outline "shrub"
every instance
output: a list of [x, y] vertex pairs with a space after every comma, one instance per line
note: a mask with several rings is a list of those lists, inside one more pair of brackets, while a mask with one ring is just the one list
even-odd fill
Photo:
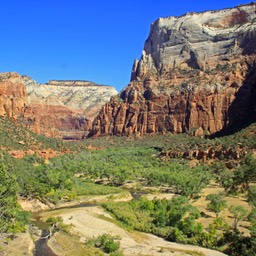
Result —
[[101, 235], [96, 238], [89, 239], [86, 243], [89, 244], [94, 245], [94, 246], [99, 248], [105, 253], [112, 253], [111, 256], [112, 255], [119, 255], [117, 254], [112, 254], [115, 252], [116, 252], [119, 250], [120, 246], [120, 242], [116, 240], [120, 240], [120, 237], [116, 236], [112, 236], [109, 234], [104, 234], [102, 235]]

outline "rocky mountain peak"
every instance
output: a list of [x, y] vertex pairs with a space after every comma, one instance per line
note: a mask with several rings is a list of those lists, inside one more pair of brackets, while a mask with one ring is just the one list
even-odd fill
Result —
[[197, 69], [204, 71], [215, 67], [217, 62], [222, 62], [231, 58], [235, 55], [240, 55], [254, 53], [256, 46], [255, 40], [256, 12], [256, 3], [250, 3], [252, 4], [239, 6], [234, 8], [217, 11], [209, 11], [201, 13], [189, 13], [180, 17], [174, 17], [160, 18], [151, 25], [150, 33], [148, 38], [145, 43], [144, 49], [140, 61], [135, 61], [132, 79], [144, 79], [149, 76], [161, 76], [169, 72], [174, 68], [180, 68], [184, 70]]
[[51, 80], [46, 84], [40, 84], [35, 81], [27, 76], [23, 77], [28, 94], [28, 100], [30, 103], [37, 104], [49, 105], [58, 106], [64, 106], [76, 111], [84, 115], [88, 118], [92, 118], [99, 112], [101, 107], [113, 96], [117, 95], [117, 92], [115, 88], [111, 86], [98, 85], [98, 84], [89, 81], [71, 80]]
[[105, 105], [94, 121], [90, 136], [113, 135], [125, 135], [164, 132], [182, 132], [199, 129], [209, 134], [221, 131], [255, 117], [256, 45], [256, 3], [231, 8], [218, 11], [210, 11], [199, 13], [189, 13], [179, 17], [160, 18], [151, 25], [149, 36], [145, 42], [140, 60], [135, 60], [131, 74], [131, 82], [120, 94], [120, 98], [113, 100]]
[[50, 80], [47, 84], [47, 85], [64, 86], [80, 86], [84, 87], [95, 86], [99, 87], [101, 86], [106, 88], [109, 87], [114, 91], [115, 90], [114, 87], [106, 85], [97, 84], [93, 82], [84, 80]]
[[98, 85], [92, 82], [84, 81], [63, 81], [53, 80], [46, 84], [42, 84], [37, 82], [28, 76], [21, 76], [15, 72], [9, 72], [5, 73], [0, 73], [0, 116], [6, 116], [23, 121], [28, 128], [37, 133], [41, 133], [51, 137], [60, 137], [68, 139], [81, 139], [88, 131], [91, 121], [105, 103], [109, 101], [111, 97], [117, 95], [117, 91], [113, 88], [115, 87]]
[[60, 136], [64, 138], [82, 138], [88, 130], [92, 120], [99, 112], [102, 106], [109, 101], [111, 97], [117, 95], [117, 91], [114, 87], [110, 86], [97, 85], [97, 84], [89, 81], [71, 80], [51, 80], [46, 84], [37, 83], [35, 80], [27, 76], [23, 76], [23, 80], [27, 91], [28, 97], [27, 101], [30, 107], [26, 109], [26, 118], [32, 120], [29, 124], [30, 128], [36, 132], [43, 133], [49, 136]]

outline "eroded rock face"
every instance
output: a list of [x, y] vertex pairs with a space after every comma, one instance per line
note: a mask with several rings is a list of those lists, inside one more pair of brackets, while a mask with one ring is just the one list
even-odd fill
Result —
[[27, 97], [26, 89], [23, 83], [22, 77], [18, 74], [14, 72], [7, 72], [5, 73], [0, 73], [0, 116], [6, 116], [10, 117], [15, 118], [22, 116], [26, 105], [26, 101]]
[[183, 158], [191, 160], [194, 159], [199, 160], [204, 162], [208, 160], [214, 159], [225, 160], [239, 160], [246, 156], [248, 153], [249, 149], [247, 148], [242, 148], [239, 144], [237, 148], [226, 148], [220, 145], [219, 148], [210, 147], [206, 149], [201, 149], [197, 148], [193, 150], [187, 151], [171, 150], [167, 150], [163, 152], [160, 154], [160, 158], [164, 159], [165, 160], [169, 160], [173, 158]]
[[135, 60], [132, 71], [130, 84], [120, 93], [120, 97], [112, 98], [110, 102], [105, 105], [93, 123], [90, 136], [115, 135], [125, 135], [163, 132], [168, 131], [176, 133], [184, 132], [192, 129], [196, 130], [201, 129], [206, 133], [212, 134], [242, 122], [246, 119], [255, 119], [256, 98], [256, 3], [234, 8], [211, 12], [197, 13], [191, 13], [178, 17], [161, 18], [152, 24], [149, 36], [145, 43], [144, 49], [140, 60]]
[[100, 110], [102, 106], [109, 100], [111, 96], [116, 95], [117, 91], [112, 86], [102, 86], [86, 81], [51, 81], [47, 84], [40, 84], [33, 80], [27, 76], [22, 77], [18, 74], [14, 72], [0, 73], [0, 116], [7, 116], [24, 122], [29, 129], [37, 133], [44, 134], [51, 137], [59, 137], [67, 139], [81, 139], [88, 131], [91, 124], [91, 120]]
[[112, 86], [103, 86], [87, 81], [63, 81], [53, 80], [46, 84], [40, 84], [33, 80], [27, 76], [23, 76], [24, 83], [28, 94], [28, 106], [25, 112], [25, 119], [28, 127], [32, 130], [38, 133], [42, 133], [48, 136], [55, 137], [61, 137], [67, 139], [81, 139], [88, 131], [91, 124], [91, 119], [97, 115], [103, 105], [109, 100], [111, 96], [116, 95], [117, 91]]
[[64, 106], [70, 109], [80, 113], [91, 119], [98, 113], [103, 105], [108, 102], [111, 97], [117, 95], [117, 92], [115, 88], [111, 86], [99, 85], [92, 82], [86, 81], [72, 81], [52, 80], [45, 84], [40, 84], [33, 80], [27, 76], [23, 76], [24, 82], [27, 90], [28, 96], [28, 100], [29, 104], [38, 104], [56, 106]]

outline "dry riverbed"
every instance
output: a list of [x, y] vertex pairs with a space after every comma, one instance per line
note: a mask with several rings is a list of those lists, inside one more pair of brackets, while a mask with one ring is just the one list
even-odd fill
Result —
[[[55, 233], [53, 237], [49, 239], [48, 246], [58, 255], [64, 256], [83, 255], [87, 255], [84, 250], [81, 249], [86, 240], [106, 233], [115, 236], [119, 236], [121, 248], [125, 256], [137, 255], [144, 256], [168, 256], [166, 255], [175, 256], [187, 255], [194, 256], [223, 256], [223, 253], [196, 246], [179, 244], [166, 241], [156, 236], [139, 232], [134, 232], [127, 231], [117, 225], [110, 215], [105, 210], [99, 206], [92, 206], [76, 207], [74, 206], [83, 203], [89, 203], [100, 202], [108, 200], [123, 201], [131, 200], [130, 194], [123, 194], [121, 195], [104, 196], [94, 197], [84, 197], [77, 201], [64, 204], [58, 206], [59, 208], [55, 210], [43, 211], [40, 214], [44, 220], [50, 217], [61, 216], [65, 224], [70, 225], [70, 231], [71, 235], [61, 233]], [[43, 204], [35, 208], [35, 201], [31, 205], [27, 202], [20, 200], [21, 205], [27, 210], [33, 210], [43, 208]], [[168, 194], [159, 194], [157, 195], [148, 195], [149, 198], [157, 197], [161, 198], [166, 197], [171, 197], [174, 195]]]
[[220, 256], [225, 254], [209, 250], [199, 247], [187, 245], [183, 245], [175, 243], [171, 243], [164, 240], [153, 235], [142, 233], [136, 232], [136, 233], [126, 231], [118, 226], [112, 222], [112, 217], [101, 208], [101, 207], [96, 206], [79, 209], [72, 209], [71, 211], [59, 214], [63, 219], [65, 224], [72, 224], [72, 232], [80, 236], [81, 242], [83, 242], [87, 239], [92, 237], [96, 237], [102, 234], [107, 233], [115, 236], [117, 235], [121, 237], [121, 247], [125, 255], [187, 255], [191, 255], [191, 251], [200, 252], [204, 255], [215, 256]]
[[[71, 233], [80, 237], [80, 242], [83, 243], [89, 238], [96, 237], [105, 233], [121, 237], [121, 248], [125, 256], [136, 255], [150, 255], [154, 256], [161, 255], [189, 255], [193, 252], [195, 253], [191, 255], [220, 256], [225, 254], [200, 247], [180, 244], [168, 242], [160, 238], [153, 235], [137, 232], [129, 232], [123, 229], [114, 223], [111, 216], [98, 206], [90, 206], [81, 208], [64, 210], [64, 209], [51, 212], [51, 215], [61, 216], [65, 224], [71, 225]], [[57, 245], [54, 239], [50, 239], [49, 246], [59, 255], [63, 255], [70, 256], [61, 247]], [[43, 217], [47, 217], [48, 213]]]
[[[121, 248], [125, 256], [136, 255], [158, 256], [177, 255], [190, 255], [221, 256], [225, 255], [219, 252], [195, 246], [172, 243], [164, 240], [156, 236], [139, 232], [129, 232], [118, 226], [112, 218], [104, 209], [99, 206], [84, 206], [86, 207], [72, 208], [65, 208], [48, 211], [42, 213], [42, 217], [45, 219], [58, 216], [62, 217], [64, 224], [70, 225], [71, 227], [70, 231], [73, 237], [78, 237], [80, 243], [84, 243], [88, 239], [107, 233], [121, 238], [120, 242]], [[74, 255], [79, 256], [78, 251], [75, 255], [73, 251], [78, 249], [78, 247], [67, 246], [59, 243], [60, 239], [66, 238], [60, 234], [56, 234], [49, 240], [48, 244], [57, 255], [69, 256]], [[92, 202], [104, 201], [103, 197], [96, 197], [86, 200], [86, 202]], [[124, 200], [130, 200], [130, 197], [124, 196]], [[158, 197], [163, 198], [163, 194], [159, 195], [153, 195]], [[120, 197], [116, 197], [116, 200], [122, 200]], [[66, 243], [70, 242], [68, 238]]]

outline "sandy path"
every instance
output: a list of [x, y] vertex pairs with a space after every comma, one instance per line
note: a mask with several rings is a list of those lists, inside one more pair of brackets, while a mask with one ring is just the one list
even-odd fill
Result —
[[168, 242], [160, 238], [153, 235], [141, 233], [137, 236], [130, 232], [126, 231], [115, 224], [111, 222], [111, 216], [107, 213], [101, 207], [97, 206], [93, 206], [91, 207], [86, 207], [74, 209], [70, 209], [65, 212], [60, 212], [58, 215], [62, 217], [65, 224], [72, 224], [72, 232], [80, 236], [82, 242], [89, 238], [96, 237], [105, 233], [107, 233], [115, 236], [117, 235], [121, 237], [121, 247], [123, 251], [125, 256], [132, 255], [152, 255], [156, 256], [160, 255], [164, 256], [171, 255], [190, 255], [184, 252], [184, 250], [196, 251], [204, 253], [207, 256], [222, 256], [226, 254], [196, 246], [186, 245]]

